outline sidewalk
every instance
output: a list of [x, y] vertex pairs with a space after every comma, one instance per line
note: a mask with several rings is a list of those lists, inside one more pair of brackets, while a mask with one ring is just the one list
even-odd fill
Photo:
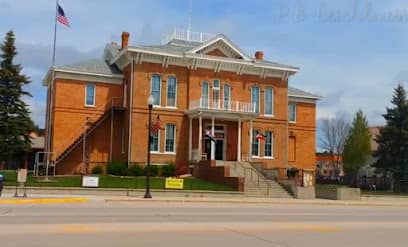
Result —
[[118, 197], [106, 198], [105, 201], [110, 203], [117, 202], [171, 202], [194, 203], [229, 203], [252, 204], [259, 204], [282, 205], [322, 205], [345, 206], [387, 206], [408, 207], [408, 199], [404, 200], [367, 200], [363, 197], [361, 201], [343, 201], [335, 200], [319, 199], [307, 200], [297, 199], [275, 198], [266, 198], [248, 197], [232, 198], [224, 197], [226, 198], [214, 197], [168, 197], [156, 196], [152, 193], [153, 199], [145, 199], [142, 197]]
[[321, 199], [306, 200], [298, 199], [274, 198], [252, 197], [246, 195], [242, 193], [231, 192], [187, 191], [174, 191], [152, 190], [153, 199], [143, 199], [144, 190], [133, 190], [97, 189], [51, 188], [31, 188], [27, 190], [28, 198], [14, 198], [14, 192], [11, 188], [4, 191], [3, 195], [0, 199], [0, 204], [56, 203], [86, 202], [113, 203], [127, 202], [131, 203], [156, 202], [161, 202], [166, 203], [170, 202], [193, 203], [230, 203], [253, 204], [288, 205], [322, 205], [345, 206], [387, 206], [408, 207], [408, 197], [374, 196], [363, 196], [360, 201], [345, 201]]

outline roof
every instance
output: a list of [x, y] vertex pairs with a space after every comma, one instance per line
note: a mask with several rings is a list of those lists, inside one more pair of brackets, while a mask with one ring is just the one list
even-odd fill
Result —
[[[241, 55], [243, 59], [238, 59], [238, 60], [245, 60], [252, 63], [253, 65], [257, 65], [272, 66], [284, 69], [294, 70], [298, 70], [298, 67], [275, 62], [264, 60], [257, 60], [254, 58], [252, 58], [246, 54], [226, 36], [222, 34], [219, 34], [214, 37], [204, 42], [189, 41], [177, 39], [171, 39], [168, 43], [161, 45], [134, 46], [129, 46], [129, 48], [142, 49], [149, 52], [169, 53], [170, 54], [179, 56], [183, 56], [187, 54], [194, 55], [198, 57], [203, 54], [197, 54], [197, 52], [203, 48], [212, 44], [220, 40], [224, 41], [226, 43], [239, 54]], [[230, 60], [236, 60], [236, 59], [230, 58]]]
[[31, 148], [34, 149], [44, 149], [44, 136], [39, 136], [35, 137], [32, 137], [30, 138], [32, 143]]
[[106, 61], [102, 59], [89, 59], [91, 60], [86, 60], [76, 63], [68, 65], [56, 66], [55, 69], [58, 70], [77, 71], [81, 72], [92, 73], [108, 75], [122, 75], [122, 74], [119, 69], [117, 69], [115, 65], [111, 65]]
[[322, 97], [315, 94], [313, 94], [309, 92], [304, 91], [300, 89], [292, 87], [288, 87], [288, 96], [291, 97], [303, 98], [314, 99], [321, 99]]

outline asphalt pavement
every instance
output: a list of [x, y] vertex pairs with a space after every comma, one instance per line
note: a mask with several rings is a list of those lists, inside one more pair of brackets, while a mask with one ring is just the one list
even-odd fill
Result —
[[338, 205], [272, 204], [214, 203], [198, 202], [194, 203], [184, 202], [136, 201], [108, 201], [92, 198], [88, 202], [72, 203], [32, 204], [0, 204], [0, 246], [31, 246], [35, 247], [60, 246], [170, 246], [280, 246], [332, 246], [406, 246], [406, 234], [408, 230], [408, 207]]

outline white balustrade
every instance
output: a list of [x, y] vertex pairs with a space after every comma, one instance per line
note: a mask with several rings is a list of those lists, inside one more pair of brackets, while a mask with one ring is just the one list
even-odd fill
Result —
[[252, 103], [246, 102], [235, 101], [229, 100], [227, 101], [223, 100], [219, 100], [213, 101], [203, 98], [198, 99], [200, 100], [194, 100], [190, 102], [189, 107], [190, 110], [201, 109], [213, 110], [231, 112], [253, 113], [256, 113], [256, 105]]

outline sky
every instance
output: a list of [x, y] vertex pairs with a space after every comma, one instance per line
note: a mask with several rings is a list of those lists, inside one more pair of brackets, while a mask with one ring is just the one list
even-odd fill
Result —
[[[220, 0], [216, 1], [164, 0], [59, 0], [60, 4], [63, 8], [71, 24], [70, 29], [58, 24], [56, 60], [58, 64], [67, 64], [90, 58], [98, 58], [102, 56], [105, 44], [113, 41], [120, 42], [121, 31], [127, 31], [131, 33], [130, 45], [158, 44], [174, 27], [187, 28], [190, 19], [191, 30], [216, 34], [223, 33], [230, 38], [248, 54], [252, 55], [258, 50], [264, 51], [265, 59], [300, 67], [300, 71], [289, 80], [290, 85], [319, 95], [324, 98], [319, 101], [317, 110], [318, 124], [322, 119], [343, 115], [351, 119], [358, 109], [364, 110], [370, 126], [375, 126], [385, 124], [382, 116], [391, 99], [393, 90], [398, 83], [408, 86], [408, 69], [406, 55], [408, 51], [408, 1], [400, 0], [343, 0], [339, 1], [329, 0], [302, 1], [298, 0]], [[16, 61], [24, 66], [23, 72], [31, 78], [32, 82], [27, 88], [34, 97], [26, 99], [32, 112], [32, 116], [37, 124], [44, 127], [45, 115], [45, 89], [42, 85], [42, 80], [51, 64], [55, 11], [55, 0], [0, 0], [0, 39], [11, 29], [15, 32], [18, 54]]]

